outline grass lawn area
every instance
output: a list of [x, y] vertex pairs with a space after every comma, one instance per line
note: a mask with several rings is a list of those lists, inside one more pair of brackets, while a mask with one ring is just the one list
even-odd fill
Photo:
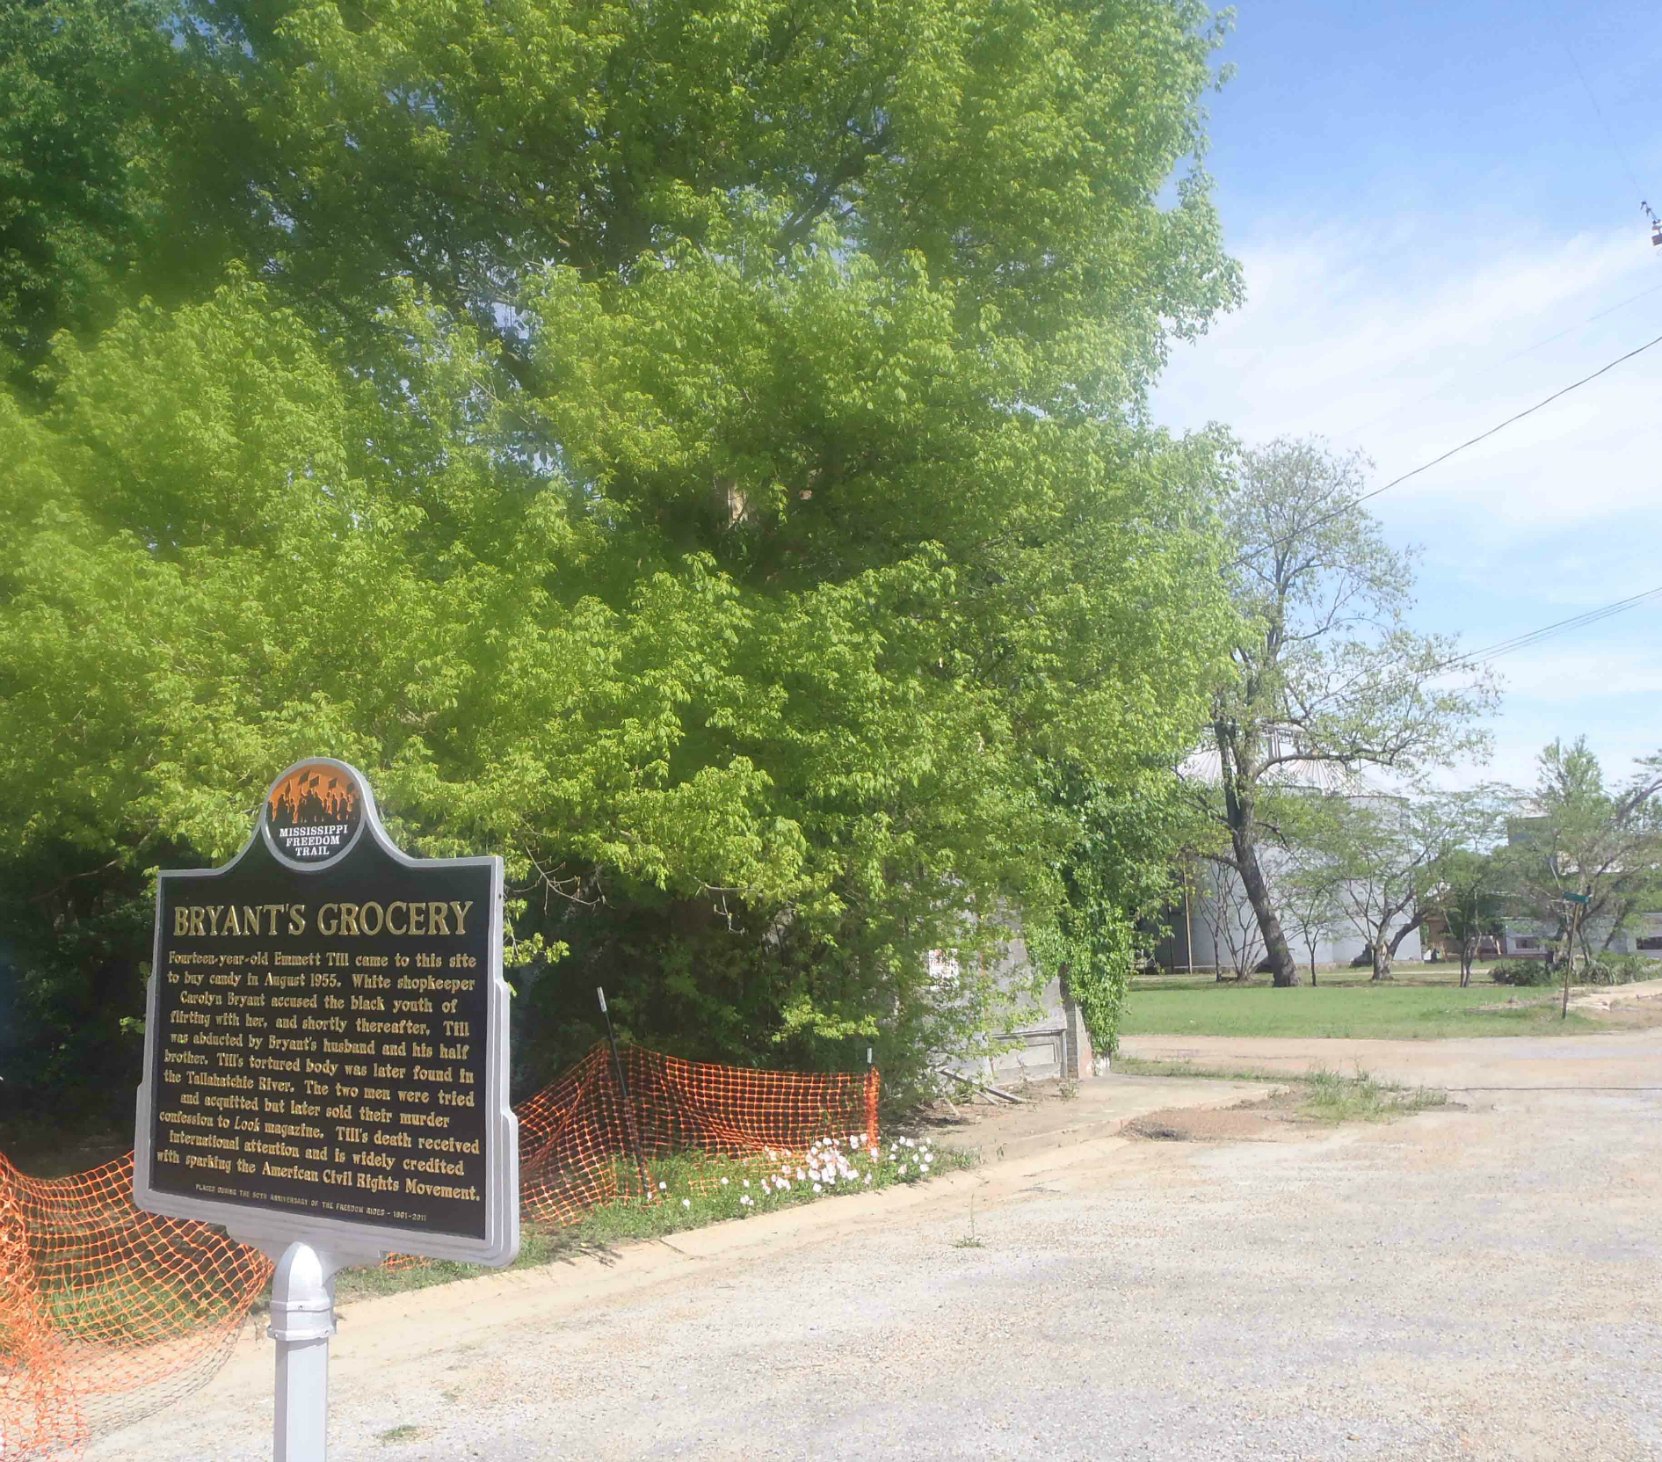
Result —
[[1447, 966], [1399, 965], [1392, 982], [1372, 984], [1365, 969], [1318, 974], [1319, 985], [1276, 990], [1265, 976], [1248, 985], [1218, 984], [1209, 975], [1141, 977], [1132, 984], [1121, 1034], [1173, 1034], [1401, 1039], [1464, 1036], [1581, 1033], [1601, 1027], [1575, 1012], [1560, 1020], [1557, 991], [1513, 988], [1491, 984], [1482, 966], [1475, 970], [1471, 987], [1459, 989], [1457, 970]]

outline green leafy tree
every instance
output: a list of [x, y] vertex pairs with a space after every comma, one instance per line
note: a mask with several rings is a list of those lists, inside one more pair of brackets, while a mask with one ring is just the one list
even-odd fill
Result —
[[1493, 701], [1493, 691], [1481, 674], [1449, 675], [1452, 641], [1415, 632], [1408, 624], [1412, 577], [1407, 557], [1388, 548], [1377, 524], [1360, 505], [1364, 465], [1359, 456], [1337, 457], [1319, 443], [1282, 441], [1242, 453], [1225, 511], [1234, 556], [1227, 575], [1244, 628], [1234, 648], [1232, 671], [1214, 697], [1209, 729], [1216, 774], [1197, 777], [1192, 785], [1228, 842], [1217, 854], [1234, 870], [1254, 911], [1277, 985], [1297, 985], [1299, 978], [1261, 850], [1272, 841], [1286, 800], [1325, 790], [1345, 790], [1358, 769], [1377, 768], [1408, 774], [1469, 755], [1486, 745], [1473, 720]]
[[1333, 820], [1329, 854], [1338, 878], [1334, 892], [1341, 915], [1364, 941], [1372, 956], [1372, 980], [1389, 979], [1393, 960], [1401, 946], [1435, 907], [1439, 871], [1446, 861], [1493, 825], [1493, 810], [1486, 793], [1439, 793], [1431, 795], [1373, 796], [1335, 799], [1341, 811]]
[[[189, 240], [199, 262], [142, 303], [143, 270], [105, 270], [95, 311], [50, 292], [6, 316], [33, 360], [44, 325], [67, 328], [0, 414], [0, 511], [14, 549], [0, 585], [0, 918], [40, 1040], [31, 1049], [45, 1081], [69, 1081], [92, 1049], [130, 1059], [154, 867], [227, 857], [275, 767], [325, 749], [365, 769], [408, 846], [427, 853], [495, 849], [509, 861], [522, 1079], [530, 1082], [590, 1039], [592, 986], [605, 983], [624, 1032], [693, 1052], [752, 1061], [848, 1062], [872, 1042], [895, 1075], [998, 1018], [1005, 992], [973, 979], [949, 1002], [928, 981], [930, 949], [984, 970], [1019, 923], [1110, 1042], [1136, 918], [1165, 869], [1173, 776], [1224, 659], [1231, 612], [1219, 590], [1216, 443], [1174, 443], [1140, 425], [1140, 402], [1172, 336], [1194, 331], [1236, 291], [1199, 171], [1172, 176], [1198, 153], [1215, 27], [1190, 3], [1039, 3], [998, 11], [949, 4], [297, 3], [195, 0], [104, 16], [164, 85], [77, 120], [97, 157], [142, 153], [158, 177], [111, 210], [100, 249], [133, 261], [151, 236]], [[73, 159], [66, 172], [102, 194], [129, 174]], [[46, 198], [38, 228], [69, 226]]]
[[1600, 933], [1605, 948], [1626, 923], [1662, 890], [1662, 756], [1645, 759], [1626, 783], [1614, 788], [1607, 786], [1601, 765], [1582, 737], [1571, 744], [1556, 740], [1541, 751], [1537, 783], [1527, 800], [1528, 813], [1512, 822], [1504, 858], [1519, 910], [1553, 930], [1551, 960], [1563, 976], [1563, 1011], [1567, 1013], [1568, 991], [1578, 972], [1594, 961], [1590, 938]]
[[228, 177], [216, 183], [227, 204], [198, 185], [208, 156], [236, 146], [237, 125], [221, 110], [211, 130], [197, 126], [201, 101], [190, 50], [178, 44], [181, 16], [163, 0], [34, 0], [0, 6], [0, 376], [31, 397], [44, 386], [36, 375], [58, 330], [93, 331], [109, 325], [123, 305], [144, 296], [167, 303], [199, 295], [233, 254]]
[[1425, 898], [1428, 908], [1438, 914], [1459, 955], [1461, 987], [1469, 986], [1473, 967], [1485, 940], [1497, 940], [1503, 931], [1510, 887], [1505, 860], [1494, 851], [1468, 847], [1456, 847], [1439, 859], [1432, 871], [1432, 885]]
[[1312, 988], [1318, 984], [1316, 952], [1321, 943], [1347, 924], [1339, 898], [1346, 871], [1336, 851], [1340, 798], [1312, 796], [1286, 806], [1290, 821], [1282, 824], [1282, 849], [1275, 880], [1275, 894], [1279, 911], [1304, 950]]

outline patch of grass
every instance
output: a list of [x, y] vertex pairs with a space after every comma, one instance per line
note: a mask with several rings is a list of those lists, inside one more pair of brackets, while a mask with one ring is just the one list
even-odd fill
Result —
[[[401, 1293], [479, 1276], [483, 1271], [477, 1266], [451, 1261], [408, 1259], [391, 1266], [341, 1270], [336, 1278], [336, 1299], [375, 1297]], [[522, 1224], [520, 1251], [511, 1269], [528, 1269], [594, 1252], [597, 1246], [585, 1242], [574, 1229], [546, 1230]]]
[[1202, 1066], [1192, 1062], [1140, 1058], [1118, 1055], [1113, 1058], [1111, 1069], [1115, 1074], [1292, 1084], [1300, 1079], [1299, 1074], [1283, 1075], [1257, 1070], [1224, 1066]]
[[64, 1281], [75, 1272], [72, 1265], [59, 1265], [56, 1276], [43, 1278], [40, 1297], [50, 1325], [59, 1336], [126, 1345], [144, 1345], [162, 1342], [218, 1322], [241, 1309], [231, 1294], [181, 1278], [119, 1269], [85, 1285]]
[[377, 1439], [384, 1444], [389, 1444], [412, 1439], [421, 1435], [421, 1427], [411, 1424], [402, 1424], [391, 1428], [379, 1434]]
[[1598, 1028], [1598, 1023], [1575, 1013], [1562, 1020], [1551, 996], [1507, 998], [1487, 981], [1462, 989], [1456, 984], [1357, 984], [1279, 989], [1266, 985], [1140, 986], [1130, 993], [1121, 1032], [1125, 1035], [1166, 1034], [1402, 1039], [1419, 1039], [1455, 1036], [1581, 1033]]
[[[1452, 962], [1399, 961], [1394, 963], [1390, 985], [1415, 985], [1439, 988], [1459, 988], [1459, 966]], [[1150, 972], [1137, 975], [1132, 982], [1132, 989], [1217, 989], [1221, 985], [1215, 973], [1207, 969], [1194, 971]], [[1373, 984], [1371, 966], [1347, 966], [1332, 968], [1318, 965], [1318, 988], [1351, 988]], [[1472, 985], [1493, 983], [1488, 976], [1497, 962], [1489, 961], [1473, 965]], [[1271, 985], [1268, 974], [1255, 974], [1244, 985], [1249, 988]], [[1299, 966], [1300, 979], [1308, 988], [1309, 976], [1308, 965], [1301, 962]], [[1222, 985], [1231, 988], [1241, 988], [1227, 972]]]
[[[595, 1207], [576, 1224], [551, 1230], [522, 1225], [521, 1251], [512, 1268], [530, 1268], [589, 1255], [604, 1256], [620, 1243], [657, 1239], [718, 1222], [744, 1219], [842, 1193], [879, 1190], [974, 1166], [975, 1156], [922, 1139], [884, 1138], [876, 1159], [863, 1149], [823, 1146], [812, 1153], [784, 1160], [784, 1154], [735, 1158], [695, 1150], [654, 1159], [648, 1164], [653, 1182], [662, 1185], [649, 1201], [630, 1199]], [[443, 1261], [414, 1261], [391, 1267], [342, 1271], [337, 1280], [338, 1298], [388, 1295], [476, 1276], [482, 1271], [473, 1266]], [[620, 1159], [627, 1180], [634, 1178], [632, 1165]]]
[[1348, 1077], [1323, 1067], [1308, 1073], [1303, 1079], [1305, 1094], [1300, 1113], [1316, 1120], [1333, 1123], [1352, 1121], [1382, 1121], [1446, 1105], [1447, 1093], [1438, 1090], [1377, 1081], [1361, 1070]]
[[1113, 1069], [1124, 1074], [1256, 1082], [1291, 1088], [1300, 1094], [1298, 1113], [1313, 1120], [1337, 1123], [1349, 1121], [1382, 1121], [1446, 1105], [1447, 1093], [1434, 1088], [1408, 1087], [1375, 1079], [1359, 1068], [1350, 1076], [1325, 1068], [1289, 1073], [1269, 1073], [1238, 1068], [1201, 1066], [1194, 1063], [1116, 1058]]

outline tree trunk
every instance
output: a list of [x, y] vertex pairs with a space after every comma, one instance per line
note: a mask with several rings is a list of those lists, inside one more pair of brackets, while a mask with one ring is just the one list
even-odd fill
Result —
[[1259, 860], [1256, 844], [1243, 830], [1232, 830], [1232, 842], [1243, 887], [1258, 923], [1271, 967], [1273, 982], [1276, 987], [1293, 987], [1300, 984], [1300, 972], [1271, 899]]
[[1300, 983], [1300, 973], [1273, 904], [1258, 856], [1254, 795], [1255, 774], [1250, 765], [1252, 758], [1244, 754], [1234, 728], [1222, 721], [1213, 726], [1219, 750], [1226, 809], [1226, 824], [1230, 832], [1235, 867], [1259, 927], [1275, 987], [1294, 987]]
[[1373, 980], [1390, 979], [1392, 962], [1405, 938], [1423, 923], [1423, 914], [1419, 914], [1397, 931], [1388, 942], [1377, 938], [1374, 944]]
[[1569, 994], [1574, 974], [1575, 956], [1575, 946], [1582, 936], [1580, 924], [1579, 910], [1572, 910], [1567, 923], [1563, 945], [1563, 984], [1561, 1010], [1561, 1019], [1567, 1019]]

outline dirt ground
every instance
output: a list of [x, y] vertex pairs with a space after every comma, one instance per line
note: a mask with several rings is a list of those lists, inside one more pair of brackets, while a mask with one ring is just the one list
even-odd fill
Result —
[[[988, 1149], [985, 1166], [916, 1188], [838, 1200], [579, 1262], [358, 1304], [344, 1313], [333, 1359], [333, 1454], [337, 1459], [721, 1457], [1338, 1458], [1662, 1459], [1662, 1161], [1662, 1031], [1571, 1038], [1423, 1042], [1223, 1041], [1148, 1037], [1126, 1043], [1134, 1056], [1283, 1071], [1313, 1064], [1450, 1088], [1450, 1105], [1391, 1123], [1321, 1130], [1227, 1110], [1262, 1089], [1120, 1077], [1082, 1084], [1076, 1100], [989, 1116], [962, 1131]], [[257, 1458], [269, 1455], [271, 1345], [250, 1340], [210, 1387], [169, 1412], [105, 1440], [94, 1458]]]

